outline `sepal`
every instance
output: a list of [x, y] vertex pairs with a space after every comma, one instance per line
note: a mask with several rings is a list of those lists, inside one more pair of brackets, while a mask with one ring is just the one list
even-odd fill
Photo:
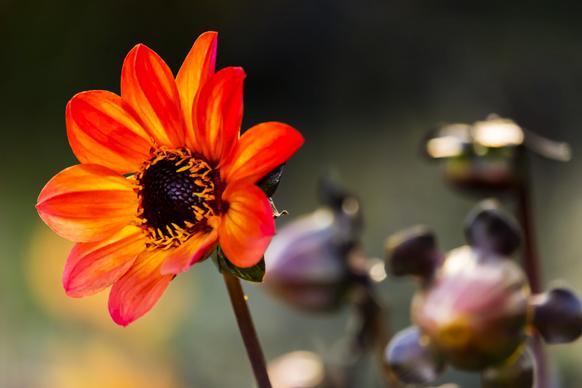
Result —
[[220, 272], [226, 271], [236, 277], [243, 280], [257, 283], [261, 283], [265, 274], [265, 263], [264, 258], [260, 260], [257, 264], [251, 267], [245, 268], [238, 267], [231, 262], [225, 255], [223, 251], [218, 247], [216, 253], [215, 262]]

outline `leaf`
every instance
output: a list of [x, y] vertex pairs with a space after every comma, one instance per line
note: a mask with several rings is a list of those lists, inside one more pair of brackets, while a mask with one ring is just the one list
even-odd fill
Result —
[[255, 266], [247, 268], [243, 268], [235, 266], [224, 254], [219, 246], [216, 253], [216, 262], [220, 271], [227, 271], [234, 276], [243, 280], [260, 283], [263, 279], [265, 272], [265, 262], [263, 257]]

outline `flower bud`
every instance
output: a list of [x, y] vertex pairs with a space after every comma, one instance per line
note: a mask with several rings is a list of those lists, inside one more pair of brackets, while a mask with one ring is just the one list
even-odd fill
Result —
[[347, 291], [353, 279], [348, 257], [358, 247], [362, 229], [362, 212], [358, 199], [342, 187], [327, 179], [323, 179], [320, 184], [319, 193], [323, 206], [311, 214], [297, 219], [281, 228], [273, 239], [265, 255], [267, 271], [264, 280], [267, 289], [288, 303], [300, 309], [311, 311], [329, 311], [337, 309], [344, 302]]
[[321, 209], [310, 215], [302, 217], [284, 226], [273, 239], [265, 255], [266, 269], [264, 284], [268, 291], [290, 304], [300, 309], [311, 311], [327, 311], [334, 310], [340, 306], [348, 288], [350, 276], [345, 251], [337, 232], [337, 217], [331, 210]]
[[430, 340], [427, 336], [422, 334], [418, 327], [412, 326], [400, 332], [391, 340], [386, 349], [385, 354], [385, 360], [391, 370], [398, 378], [401, 381], [408, 384], [425, 384], [433, 381], [445, 370], [445, 363], [438, 353], [435, 348], [431, 346]]
[[431, 277], [436, 268], [439, 263], [440, 256], [436, 246], [436, 239], [433, 232], [427, 228], [422, 226], [418, 226], [400, 232], [389, 237], [385, 245], [387, 271], [395, 276], [412, 275], [418, 276], [427, 279]]
[[542, 294], [534, 295], [530, 302], [534, 312], [533, 321], [533, 325], [542, 336], [547, 343], [554, 344], [570, 342], [579, 338], [582, 333], [582, 306], [580, 301], [572, 291], [562, 288], [557, 288]]
[[509, 387], [516, 388], [530, 388], [534, 386], [535, 365], [535, 361], [529, 349], [519, 349], [517, 354], [513, 356], [506, 362], [500, 366], [489, 368], [483, 371], [481, 378], [481, 386], [484, 388], [505, 388]]
[[319, 184], [318, 193], [320, 201], [326, 209], [331, 210], [334, 215], [335, 240], [348, 249], [359, 243], [363, 227], [363, 214], [360, 202], [358, 198], [343, 187], [333, 181], [329, 178], [322, 178]]
[[520, 227], [515, 219], [501, 209], [498, 202], [493, 200], [486, 200], [481, 202], [472, 210], [467, 218], [465, 229], [466, 239], [470, 245], [481, 250], [486, 254], [493, 255], [501, 255], [508, 256], [515, 252], [519, 246], [521, 241], [521, 234]]
[[471, 247], [463, 246], [450, 252], [431, 283], [414, 297], [412, 309], [412, 315], [415, 322], [450, 363], [460, 369], [471, 370], [479, 370], [503, 361], [516, 351], [524, 342], [526, 333], [529, 287], [521, 269], [510, 260], [489, 260]]

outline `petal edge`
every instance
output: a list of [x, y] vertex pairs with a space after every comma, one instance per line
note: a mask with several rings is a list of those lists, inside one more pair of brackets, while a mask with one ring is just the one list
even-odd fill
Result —
[[76, 94], [68, 103], [66, 109], [66, 124], [69, 143], [78, 160], [82, 163], [97, 164], [105, 166], [120, 173], [135, 172], [148, 157], [151, 144], [151, 137], [141, 125], [133, 110], [118, 96], [111, 92], [95, 90]]
[[176, 82], [181, 101], [182, 111], [185, 119], [186, 129], [186, 142], [189, 147], [194, 149], [198, 148], [194, 130], [194, 125], [196, 114], [196, 101], [203, 86], [214, 73], [215, 69], [218, 33], [211, 31], [201, 34], [195, 41], [190, 51], [187, 55], [176, 77]]
[[132, 221], [136, 213], [138, 201], [131, 185], [126, 178], [103, 166], [88, 164], [82, 164], [67, 168], [56, 175], [46, 184], [39, 195], [36, 207], [40, 217], [53, 231], [62, 237], [77, 242], [86, 242], [102, 240], [114, 234]]
[[108, 305], [110, 314], [113, 320], [118, 324], [125, 327], [151, 310], [158, 301], [175, 275], [162, 275], [160, 272], [160, 267], [167, 252], [163, 251], [151, 251], [147, 250], [138, 256], [132, 267], [118, 281], [113, 284], [109, 297]]
[[231, 153], [239, 137], [243, 113], [243, 85], [245, 74], [243, 68], [229, 67], [221, 70], [214, 74], [202, 89], [196, 107], [196, 118], [195, 133], [200, 150], [208, 160], [216, 164], [224, 161]]
[[181, 109], [181, 105], [177, 87], [171, 70], [158, 54], [148, 47], [142, 44], [137, 44], [127, 55], [122, 66], [121, 85], [121, 96], [137, 113], [147, 129], [160, 145], [172, 147], [179, 147], [184, 145], [184, 120]]
[[255, 183], [264, 177], [271, 171], [288, 160], [302, 145], [304, 141], [303, 136], [295, 129], [289, 125], [277, 122], [265, 122], [252, 127], [241, 136], [237, 149], [230, 160], [221, 171], [224, 179], [229, 182], [241, 180], [248, 180]]
[[204, 259], [210, 248], [217, 242], [217, 232], [214, 230], [208, 233], [199, 233], [190, 237], [191, 238], [173, 251], [175, 252], [169, 252], [167, 257], [161, 267], [161, 271], [162, 275], [172, 274], [176, 275], [187, 270], [196, 263]]

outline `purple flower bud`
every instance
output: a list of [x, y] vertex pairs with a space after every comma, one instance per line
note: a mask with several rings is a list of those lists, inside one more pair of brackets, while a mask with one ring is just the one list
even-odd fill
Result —
[[520, 227], [515, 219], [507, 213], [502, 210], [498, 202], [494, 200], [486, 200], [480, 202], [471, 212], [467, 218], [465, 229], [466, 238], [469, 244], [474, 247], [479, 249], [484, 253], [490, 255], [501, 255], [508, 256], [514, 253], [521, 243], [521, 234]]
[[300, 309], [311, 311], [327, 311], [337, 309], [342, 303], [349, 284], [350, 274], [344, 249], [338, 230], [338, 215], [327, 209], [322, 209], [298, 219], [280, 229], [272, 242], [265, 255], [266, 269], [264, 284], [269, 291], [286, 302]]
[[432, 276], [436, 268], [440, 263], [440, 254], [436, 247], [436, 239], [433, 232], [429, 229], [423, 226], [416, 226], [393, 235], [388, 238], [385, 246], [387, 271], [395, 276], [412, 275], [420, 277], [426, 280]]
[[385, 358], [390, 368], [402, 382], [410, 384], [425, 384], [433, 381], [444, 371], [445, 367], [444, 361], [435, 348], [431, 346], [429, 337], [422, 334], [418, 327], [412, 326], [400, 332], [391, 340], [386, 349]]
[[579, 338], [582, 333], [582, 306], [580, 301], [572, 291], [562, 288], [557, 288], [542, 294], [534, 295], [530, 302], [534, 312], [533, 321], [534, 326], [539, 332], [547, 343], [554, 344], [570, 342]]

